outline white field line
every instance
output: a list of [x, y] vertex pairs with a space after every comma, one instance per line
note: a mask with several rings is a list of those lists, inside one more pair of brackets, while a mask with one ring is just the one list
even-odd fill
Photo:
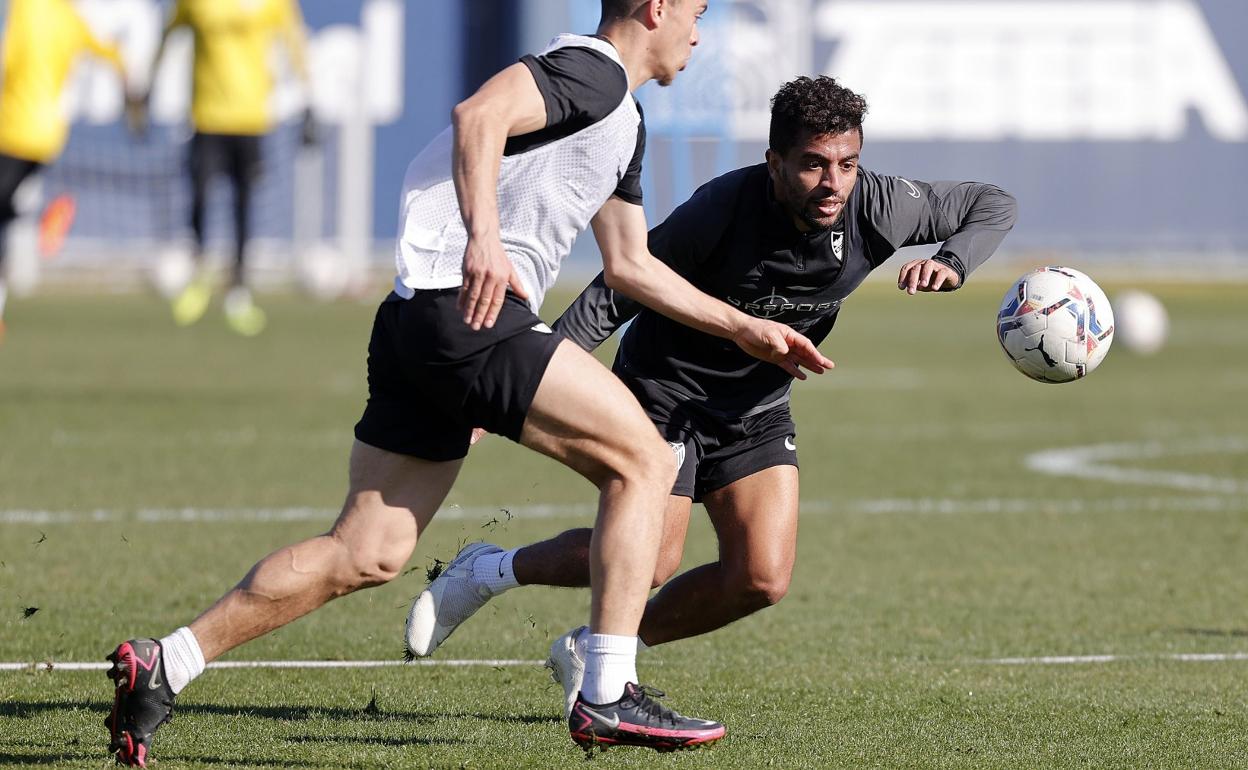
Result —
[[[1248, 511], [1248, 495], [1225, 495], [1209, 494], [1198, 496], [1079, 498], [873, 498], [840, 500], [810, 499], [801, 501], [800, 510], [803, 516], [862, 514], [923, 515], [984, 514], [1084, 514], [1102, 512], [1152, 512], [1212, 513]], [[338, 512], [334, 509], [306, 507], [270, 508], [187, 508], [166, 508], [71, 510], [22, 509], [0, 510], [0, 524], [65, 525], [92, 523], [166, 523], [170, 522], [209, 523], [332, 521]], [[500, 525], [512, 519], [591, 519], [596, 511], [592, 503], [577, 504], [542, 504], [515, 506], [450, 506], [439, 511], [434, 520], [497, 520]]]
[[[324, 669], [369, 668], [420, 666], [429, 667], [475, 667], [479, 666], [500, 667], [539, 666], [543, 662], [536, 660], [497, 659], [471, 659], [461, 660], [449, 659], [445, 660], [420, 660], [409, 662], [391, 660], [329, 661], [303, 660], [236, 661], [213, 662], [207, 665], [211, 669]], [[0, 671], [64, 670], [68, 671], [107, 670], [112, 664], [105, 662], [60, 662], [42, 661], [38, 662], [0, 662]]]
[[[214, 662], [207, 666], [213, 669], [338, 669], [393, 668], [409, 666], [444, 667], [535, 667], [541, 665], [541, 660], [480, 659], [476, 660], [420, 660], [409, 663], [395, 660], [329, 661], [301, 660], [241, 661]], [[1201, 653], [1059, 656], [1013, 657], [974, 660], [969, 662], [986, 665], [1027, 666], [1086, 665], [1149, 661], [1191, 662], [1248, 662], [1248, 653]], [[107, 670], [111, 664], [102, 662], [0, 662], [0, 671], [86, 671]]]
[[1235, 662], [1248, 661], [1248, 653], [1238, 652], [1236, 653], [1195, 653], [1118, 655], [1114, 654], [1070, 656], [1011, 657], [975, 660], [971, 662], [982, 664], [1020, 666], [1039, 665], [1080, 665], [1148, 661], [1201, 662]]
[[1122, 467], [1119, 462], [1207, 454], [1248, 454], [1248, 437], [1216, 437], [1188, 441], [1149, 441], [1092, 445], [1045, 450], [1029, 454], [1024, 461], [1028, 469], [1048, 475], [1081, 478], [1137, 486], [1160, 486], [1195, 492], [1222, 494], [1248, 494], [1248, 480], [1229, 478], [1159, 469]]

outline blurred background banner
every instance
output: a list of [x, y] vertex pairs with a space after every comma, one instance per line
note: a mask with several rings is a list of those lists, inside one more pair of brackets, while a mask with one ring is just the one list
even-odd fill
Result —
[[[799, 74], [830, 74], [869, 99], [864, 165], [874, 170], [928, 180], [955, 177], [998, 183], [1022, 201], [1021, 220], [1006, 243], [1006, 253], [1054, 262], [1067, 253], [1118, 265], [1248, 273], [1248, 219], [1240, 186], [1248, 171], [1248, 8], [1243, 0], [712, 0], [691, 65], [672, 87], [640, 89], [650, 135], [645, 174], [648, 215], [656, 223], [706, 179], [738, 166], [762, 162], [770, 97], [781, 83]], [[265, 174], [256, 196], [255, 270], [279, 275], [307, 242], [328, 243], [339, 256], [383, 271], [388, 264], [405, 165], [448, 121], [450, 109], [464, 94], [524, 52], [539, 50], [559, 31], [592, 32], [599, 12], [596, 0], [468, 0], [452, 3], [406, 3], [401, 0], [303, 0], [314, 88], [312, 100], [326, 139], [315, 153], [300, 150], [297, 125], [306, 97], [288, 72], [275, 94], [276, 109], [285, 126], [266, 139]], [[28, 211], [67, 192], [77, 200], [77, 218], [60, 258], [46, 269], [136, 266], [186, 236], [185, 148], [190, 39], [176, 39], [153, 83], [154, 130], [145, 143], [129, 138], [120, 123], [124, 103], [115, 77], [104, 65], [83, 62], [68, 93], [74, 131], [64, 156], [26, 191]], [[82, 0], [81, 8], [101, 37], [117, 40], [142, 81], [169, 5], [153, 0]], [[596, 251], [584, 237], [569, 268], [579, 275], [593, 269]], [[227, 200], [211, 207], [210, 230], [219, 241], [228, 237]]]

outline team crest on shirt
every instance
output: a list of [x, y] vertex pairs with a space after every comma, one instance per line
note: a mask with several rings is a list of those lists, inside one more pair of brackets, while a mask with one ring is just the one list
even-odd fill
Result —
[[831, 245], [833, 253], [838, 262], [843, 262], [843, 253], [844, 231], [831, 231]]

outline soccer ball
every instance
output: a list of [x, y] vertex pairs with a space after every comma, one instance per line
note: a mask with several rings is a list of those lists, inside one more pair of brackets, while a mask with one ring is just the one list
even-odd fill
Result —
[[148, 269], [148, 278], [152, 286], [162, 298], [171, 300], [186, 288], [194, 277], [196, 266], [189, 246], [173, 245], [162, 250]]
[[1097, 367], [1107, 354], [1114, 335], [1113, 312], [1104, 292], [1086, 275], [1072, 268], [1049, 266], [1026, 274], [1014, 283], [1003, 299], [997, 319], [997, 335], [1003, 350], [1017, 369], [1034, 380], [1050, 383], [1061, 383], [1083, 378]]
[[1151, 355], [1162, 349], [1168, 335], [1169, 319], [1164, 305], [1153, 295], [1139, 290], [1131, 290], [1123, 292], [1115, 297], [1114, 303], [1117, 326], [1116, 336], [1126, 349], [1138, 355]]

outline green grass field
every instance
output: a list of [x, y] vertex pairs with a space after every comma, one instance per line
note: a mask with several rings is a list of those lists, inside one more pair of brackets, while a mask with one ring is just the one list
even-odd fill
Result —
[[[804, 502], [798, 564], [790, 594], [781, 604], [715, 634], [643, 652], [639, 668], [684, 711], [724, 720], [729, 737], [711, 750], [668, 756], [621, 748], [596, 757], [594, 767], [781, 768], [870, 767], [1221, 768], [1248, 766], [1248, 310], [1243, 285], [1152, 286], [1174, 318], [1170, 345], [1153, 359], [1115, 349], [1091, 379], [1065, 387], [1031, 383], [1013, 370], [995, 344], [992, 322], [1004, 283], [985, 280], [954, 295], [904, 297], [882, 276], [851, 298], [824, 349], [839, 368], [795, 389]], [[231, 336], [215, 310], [197, 328], [176, 330], [154, 298], [58, 296], [13, 301], [0, 357], [0, 662], [97, 662], [124, 637], [162, 635], [187, 622], [271, 549], [326, 529], [345, 491], [345, 456], [364, 395], [364, 352], [374, 306], [267, 297], [271, 330], [253, 341]], [[180, 696], [175, 722], [158, 733], [154, 754], [160, 768], [553, 768], [586, 766], [558, 717], [561, 694], [537, 663], [509, 666], [210, 671]], [[595, 491], [568, 471], [495, 437], [475, 449], [448, 504], [400, 580], [344, 599], [229, 656], [227, 660], [397, 660], [406, 608], [435, 557], [448, 558], [462, 541], [484, 537], [511, 547], [590, 520]], [[0, 670], [0, 766], [108, 767], [103, 727], [112, 692], [101, 671]], [[444, 646], [435, 659], [543, 659], [550, 640], [586, 616], [587, 592], [525, 588], [494, 601]], [[1118, 444], [1112, 455], [1075, 464], [1099, 475], [1083, 478], [1044, 475], [1027, 463], [1035, 452]], [[687, 568], [715, 557], [709, 526], [697, 519], [684, 557]], [[1038, 662], [1035, 657], [1117, 655], [1103, 662]]]

